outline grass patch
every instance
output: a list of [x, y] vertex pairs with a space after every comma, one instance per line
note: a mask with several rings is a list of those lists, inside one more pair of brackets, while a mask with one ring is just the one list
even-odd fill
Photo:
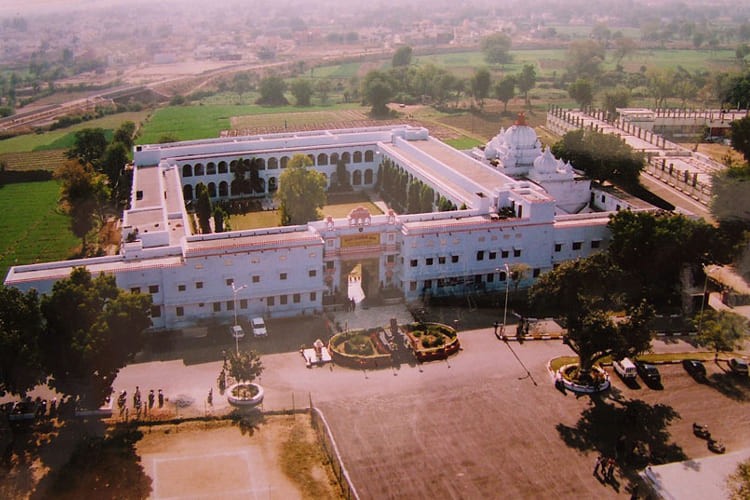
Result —
[[448, 139], [444, 141], [444, 142], [453, 147], [460, 150], [467, 150], [472, 148], [476, 146], [483, 145], [484, 143], [476, 139], [464, 136], [454, 139]]
[[62, 260], [66, 259], [80, 242], [69, 230], [69, 217], [58, 210], [59, 184], [55, 181], [46, 181], [4, 185], [0, 190], [0, 211], [3, 215], [0, 219], [0, 275], [4, 278], [10, 266], [24, 264]]
[[[280, 226], [280, 214], [279, 210], [265, 210], [263, 211], [257, 211], [239, 215], [231, 215], [229, 221], [232, 230], [248, 230], [275, 227]], [[381, 209], [367, 199], [365, 195], [352, 197], [352, 201], [346, 201], [342, 199], [337, 199], [334, 203], [324, 206], [321, 211], [324, 216], [330, 215], [336, 218], [346, 217], [354, 209], [360, 207], [364, 207], [368, 209], [372, 215], [378, 215], [383, 213]]]
[[315, 440], [311, 429], [306, 425], [295, 421], [288, 433], [288, 438], [281, 446], [280, 464], [284, 474], [292, 480], [300, 489], [304, 498], [316, 499], [323, 498], [329, 498], [333, 491], [337, 491], [339, 487], [332, 485], [333, 481], [324, 471], [329, 469], [328, 460], [320, 446]]
[[[667, 363], [675, 361], [681, 361], [685, 359], [695, 359], [703, 361], [713, 361], [715, 354], [712, 352], [703, 351], [699, 352], [667, 353], [649, 353], [638, 356], [637, 359], [648, 362], [655, 363]], [[562, 356], [554, 358], [550, 361], [550, 367], [552, 371], [556, 371], [561, 367], [568, 364], [578, 363], [578, 356]], [[719, 359], [726, 360], [736, 355], [732, 353], [719, 353]], [[607, 364], [612, 362], [611, 357], [605, 357], [598, 364]]]

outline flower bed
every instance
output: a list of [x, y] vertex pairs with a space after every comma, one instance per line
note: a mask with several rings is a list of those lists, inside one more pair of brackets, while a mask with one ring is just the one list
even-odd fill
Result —
[[439, 359], [444, 359], [458, 351], [460, 347], [460, 343], [455, 329], [449, 326], [438, 323], [423, 323], [417, 322], [404, 325], [402, 327], [416, 358], [420, 361], [429, 361]]
[[374, 368], [390, 366], [391, 355], [390, 350], [380, 339], [379, 333], [382, 329], [370, 329], [345, 332], [334, 335], [329, 342], [329, 351], [335, 363], [355, 368]]
[[227, 400], [232, 406], [246, 408], [255, 407], [262, 403], [264, 396], [264, 390], [260, 385], [253, 383], [238, 383], [231, 386], [227, 389]]
[[578, 364], [568, 364], [561, 367], [558, 372], [558, 380], [561, 380], [565, 387], [567, 389], [577, 393], [594, 393], [601, 392], [608, 389], [610, 385], [609, 377], [605, 370], [598, 366], [592, 367], [592, 375], [589, 380], [582, 381], [575, 378], [578, 368]]

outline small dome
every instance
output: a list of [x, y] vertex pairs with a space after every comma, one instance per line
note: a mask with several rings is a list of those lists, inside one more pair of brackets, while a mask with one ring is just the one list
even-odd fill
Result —
[[519, 149], [534, 149], [539, 147], [538, 137], [534, 129], [526, 124], [524, 113], [519, 113], [516, 122], [503, 133], [505, 143], [514, 148]]
[[550, 148], [546, 148], [542, 155], [538, 156], [534, 161], [534, 169], [541, 173], [551, 173], [556, 171], [561, 162], [554, 157], [551, 152]]

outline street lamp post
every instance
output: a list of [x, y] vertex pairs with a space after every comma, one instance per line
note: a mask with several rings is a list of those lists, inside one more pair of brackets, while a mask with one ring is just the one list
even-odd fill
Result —
[[[237, 301], [237, 296], [238, 292], [248, 287], [244, 285], [238, 287], [237, 288], [233, 280], [231, 284], [233, 294], [234, 312], [234, 324], [235, 328], [238, 324], [237, 315], [237, 310], [238, 306]], [[239, 338], [236, 329], [233, 329], [233, 336], [235, 337], [236, 345], [236, 353], [239, 354], [239, 344], [238, 346]]]
[[[506, 285], [505, 290], [505, 295], [504, 306], [503, 319], [501, 329], [501, 335], [504, 340], [505, 337], [505, 328], [507, 317], [507, 311], [509, 290], [509, 286], [510, 272], [508, 264], [504, 262], [505, 278]], [[496, 272], [500, 273], [501, 269], [496, 267]]]

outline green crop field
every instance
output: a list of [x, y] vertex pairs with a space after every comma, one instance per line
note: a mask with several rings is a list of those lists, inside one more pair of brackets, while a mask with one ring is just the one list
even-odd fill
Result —
[[165, 133], [175, 136], [180, 140], [189, 140], [219, 137], [220, 131], [232, 128], [231, 118], [264, 114], [282, 114], [286, 113], [296, 115], [307, 112], [330, 112], [343, 109], [359, 108], [359, 104], [334, 104], [336, 105], [303, 107], [289, 106], [226, 105], [172, 106], [156, 110], [149, 121], [145, 123], [137, 143], [142, 144], [156, 143]]
[[58, 211], [59, 184], [55, 181], [7, 184], [0, 188], [0, 228], [0, 275], [4, 278], [11, 265], [60, 260], [68, 258], [80, 242], [68, 229], [68, 216]]
[[148, 112], [126, 112], [107, 116], [97, 119], [73, 125], [69, 127], [40, 134], [28, 134], [7, 139], [0, 141], [0, 153], [13, 153], [48, 150], [52, 149], [67, 148], [72, 145], [75, 132], [85, 128], [102, 128], [109, 132], [111, 138], [112, 131], [117, 128], [125, 121], [132, 121], [137, 124], [146, 118]]

